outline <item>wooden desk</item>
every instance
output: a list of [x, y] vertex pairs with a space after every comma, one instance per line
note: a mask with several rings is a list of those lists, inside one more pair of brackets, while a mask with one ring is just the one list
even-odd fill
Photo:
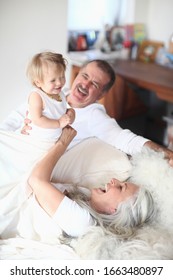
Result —
[[129, 116], [136, 112], [141, 110], [142, 106], [132, 90], [129, 90], [129, 83], [148, 90], [155, 92], [158, 97], [164, 101], [173, 102], [173, 69], [172, 69], [155, 64], [151, 63], [144, 63], [139, 61], [125, 60], [116, 60], [113, 65], [116, 75], [116, 80], [115, 84], [108, 94], [103, 98], [100, 101], [106, 108], [109, 115], [119, 120]]
[[139, 86], [144, 88], [155, 92], [159, 98], [164, 100], [166, 101], [173, 102], [173, 69], [168, 68], [154, 63], [145, 63], [137, 61], [126, 61], [118, 60], [120, 61], [116, 61], [114, 66], [115, 72], [118, 76], [122, 77], [124, 80], [129, 81]]

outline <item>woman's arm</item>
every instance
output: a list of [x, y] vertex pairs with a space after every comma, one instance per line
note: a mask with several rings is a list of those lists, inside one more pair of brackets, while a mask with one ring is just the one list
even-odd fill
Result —
[[38, 201], [41, 206], [50, 216], [54, 215], [54, 214], [65, 195], [58, 190], [51, 184], [50, 179], [53, 169], [57, 162], [64, 153], [72, 140], [76, 135], [76, 131], [71, 127], [69, 126], [64, 128], [61, 135], [59, 139], [56, 143], [49, 151], [35, 166], [32, 171], [28, 180], [28, 182], [34, 193]]

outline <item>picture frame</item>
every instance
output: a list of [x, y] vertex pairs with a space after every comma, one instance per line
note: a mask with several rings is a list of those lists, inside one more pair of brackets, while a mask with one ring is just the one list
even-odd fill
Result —
[[137, 60], [145, 62], [154, 62], [159, 48], [164, 47], [164, 43], [159, 41], [156, 41], [146, 40], [142, 42], [138, 50]]
[[118, 50], [123, 48], [123, 44], [125, 40], [126, 32], [125, 27], [123, 26], [113, 26], [110, 31], [110, 42], [111, 50]]

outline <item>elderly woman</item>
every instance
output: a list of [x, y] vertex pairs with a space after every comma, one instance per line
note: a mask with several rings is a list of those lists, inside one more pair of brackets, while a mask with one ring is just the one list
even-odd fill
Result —
[[49, 151], [34, 167], [28, 179], [28, 184], [32, 193], [35, 195], [36, 199], [41, 207], [51, 218], [56, 227], [58, 232], [61, 231], [72, 237], [77, 237], [85, 234], [88, 228], [93, 225], [101, 225], [115, 234], [121, 231], [124, 227], [128, 229], [142, 225], [146, 222], [152, 220], [154, 213], [154, 204], [150, 193], [144, 188], [142, 188], [130, 182], [120, 182], [113, 178], [106, 184], [105, 188], [94, 188], [91, 190], [85, 188], [77, 187], [70, 185], [64, 185], [60, 183], [56, 183], [51, 182], [51, 174], [56, 163], [66, 150], [68, 146], [77, 133], [72, 127], [68, 126], [63, 131], [59, 139], [53, 147]]

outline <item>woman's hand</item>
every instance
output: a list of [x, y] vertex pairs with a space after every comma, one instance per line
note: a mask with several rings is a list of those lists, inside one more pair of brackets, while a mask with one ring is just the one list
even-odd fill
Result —
[[67, 147], [71, 142], [76, 135], [77, 133], [75, 129], [74, 129], [70, 126], [65, 126], [67, 127], [63, 128], [62, 133], [57, 142], [61, 142], [63, 145]]

